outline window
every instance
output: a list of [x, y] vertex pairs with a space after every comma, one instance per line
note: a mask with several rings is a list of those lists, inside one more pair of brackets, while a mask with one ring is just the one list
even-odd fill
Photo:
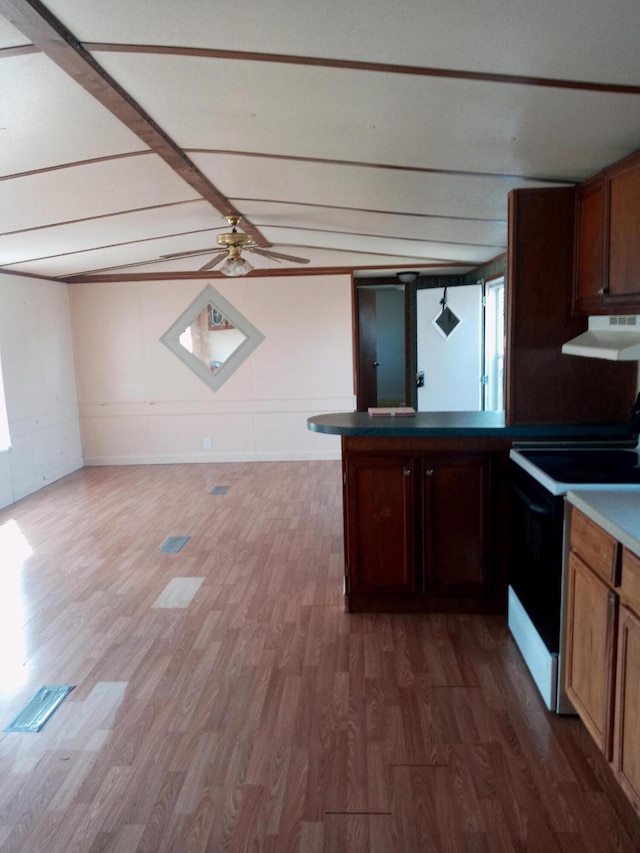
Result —
[[485, 345], [485, 366], [484, 409], [491, 411], [500, 411], [504, 409], [504, 373], [505, 339], [505, 300], [504, 277], [486, 283]]

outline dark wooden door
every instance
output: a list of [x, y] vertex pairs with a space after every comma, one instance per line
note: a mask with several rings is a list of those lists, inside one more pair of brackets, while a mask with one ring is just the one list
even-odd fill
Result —
[[415, 554], [415, 498], [414, 493], [415, 463], [412, 458], [390, 457], [352, 457], [346, 463], [347, 578], [347, 593], [413, 593], [416, 587]]
[[490, 581], [490, 457], [485, 455], [463, 455], [427, 458], [423, 460], [422, 499], [423, 525], [423, 566], [425, 593], [433, 595], [475, 596], [486, 594]]

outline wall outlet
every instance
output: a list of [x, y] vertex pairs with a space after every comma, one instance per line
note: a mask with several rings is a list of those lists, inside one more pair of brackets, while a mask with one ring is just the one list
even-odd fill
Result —
[[212, 441], [210, 437], [207, 437], [203, 438], [203, 449], [206, 450], [211, 450], [212, 448]]

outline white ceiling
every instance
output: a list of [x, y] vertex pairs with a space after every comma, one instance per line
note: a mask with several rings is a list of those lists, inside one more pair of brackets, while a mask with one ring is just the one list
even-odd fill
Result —
[[0, 270], [60, 278], [106, 274], [120, 276], [195, 273], [209, 256], [162, 260], [161, 255], [209, 249], [227, 227], [222, 214], [237, 211], [258, 244], [311, 261], [307, 266], [250, 255], [256, 271], [423, 269], [435, 272], [464, 272], [505, 252], [508, 191], [513, 188], [575, 184], [640, 147], [640, 3], [636, 0], [535, 0], [407, 0], [400, 4], [384, 0], [267, 0], [254, 4], [214, 4], [207, 0], [48, 0], [45, 8], [25, 0], [0, 0]]

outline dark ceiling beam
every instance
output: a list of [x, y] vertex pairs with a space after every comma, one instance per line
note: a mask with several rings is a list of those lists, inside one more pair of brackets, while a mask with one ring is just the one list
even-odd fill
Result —
[[[39, 0], [0, 0], [0, 13], [41, 51], [99, 102], [108, 109], [160, 157], [187, 183], [201, 196], [223, 215], [241, 215], [231, 202], [216, 188], [176, 144], [107, 72], [103, 69], [80, 43]], [[257, 245], [267, 248], [271, 245], [254, 225], [243, 217], [243, 230], [250, 234]]]
[[[174, 272], [147, 272], [126, 274], [110, 273], [91, 273], [63, 276], [57, 279], [67, 284], [148, 281], [175, 281], [178, 274]], [[276, 269], [259, 269], [255, 268], [243, 278], [281, 277], [288, 276], [309, 276], [343, 274], [353, 275], [354, 265], [344, 266], [335, 265], [308, 269], [299, 267]], [[449, 268], [459, 268], [466, 271], [475, 266], [470, 263], [441, 261], [437, 263], [424, 263], [412, 264], [407, 267], [413, 270], [440, 270], [444, 267]], [[193, 280], [217, 278], [225, 279], [224, 275], [214, 269], [209, 271], [191, 271], [178, 273], [180, 280]], [[388, 267], [390, 271], [394, 271], [398, 268], [397, 264], [390, 268], [386, 264], [380, 267], [370, 265], [357, 267], [359, 272], [371, 269], [383, 269]]]
[[465, 80], [510, 85], [531, 86], [621, 94], [640, 95], [640, 84], [620, 84], [603, 82], [477, 71], [462, 69], [445, 68], [333, 58], [222, 49], [169, 46], [99, 43], [85, 43], [88, 49], [101, 51], [151, 53], [191, 56], [195, 57], [301, 65], [380, 73]]

